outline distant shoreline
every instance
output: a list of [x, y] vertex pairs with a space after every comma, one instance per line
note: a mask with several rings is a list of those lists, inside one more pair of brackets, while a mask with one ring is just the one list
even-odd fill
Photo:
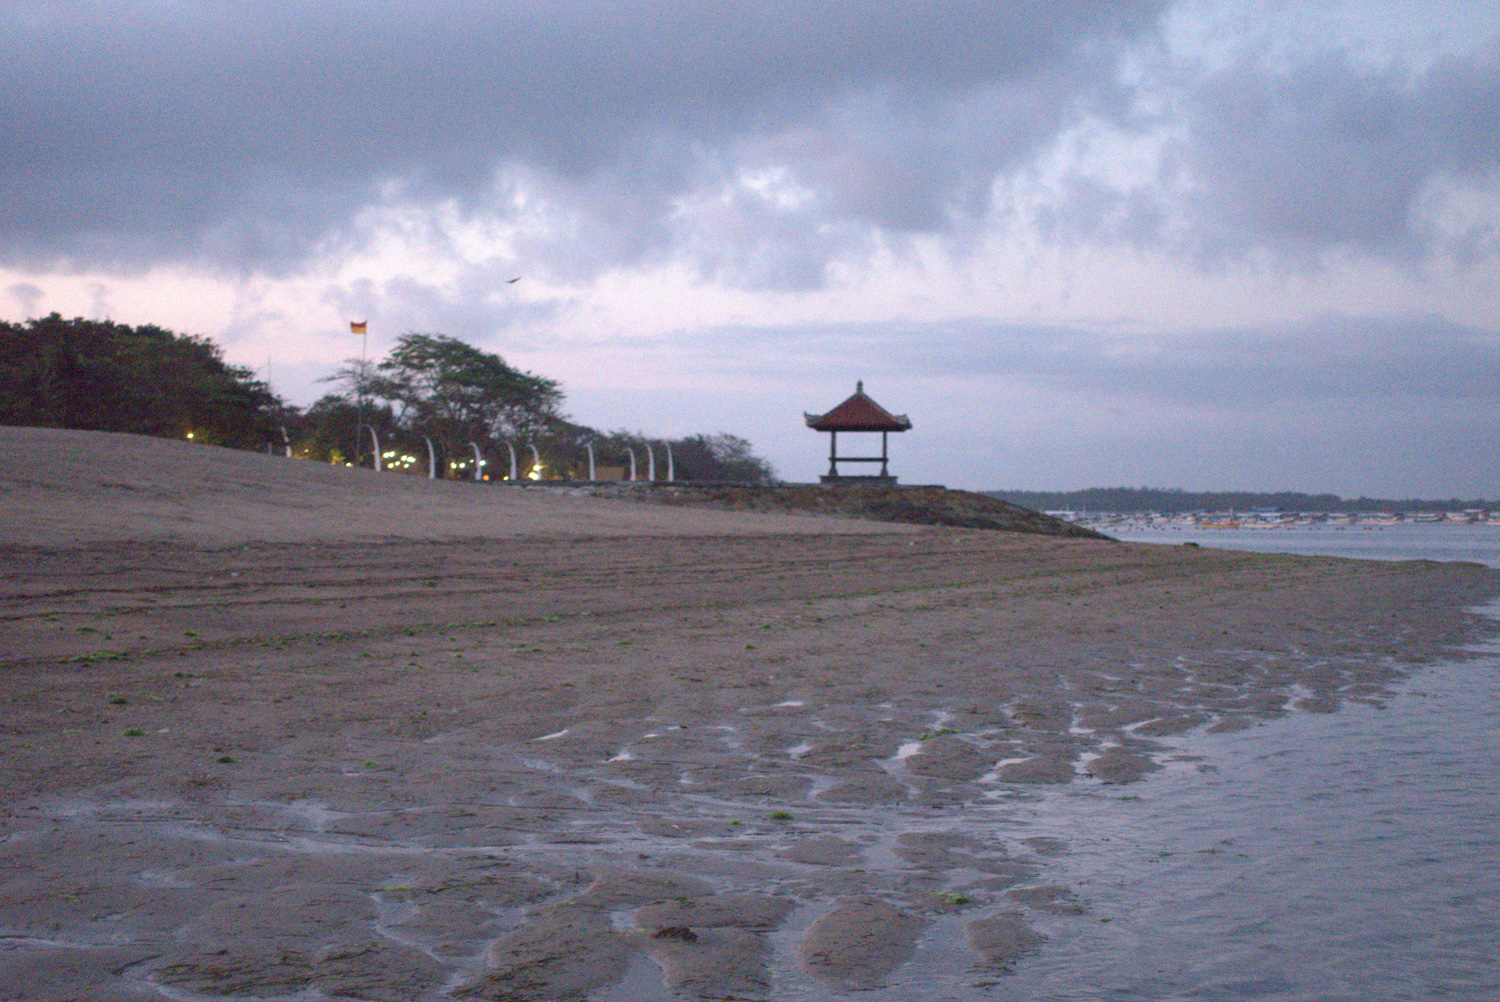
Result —
[[1346, 499], [1330, 493], [1312, 494], [1286, 491], [1274, 492], [1199, 491], [1164, 488], [1129, 488], [1122, 487], [1059, 491], [985, 490], [980, 493], [1039, 511], [1065, 511], [1126, 514], [1173, 514], [1272, 511], [1309, 514], [1354, 513], [1402, 514], [1500, 511], [1500, 502], [1483, 499], [1391, 499], [1364, 497]]

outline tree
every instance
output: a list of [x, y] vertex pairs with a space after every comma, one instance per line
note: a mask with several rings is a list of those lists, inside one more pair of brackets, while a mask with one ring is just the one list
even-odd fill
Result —
[[398, 417], [415, 428], [429, 428], [454, 439], [528, 435], [537, 431], [555, 417], [563, 396], [557, 381], [514, 369], [500, 355], [484, 352], [454, 338], [437, 334], [403, 334], [386, 359], [376, 367], [378, 375], [371, 383], [371, 393], [401, 404]]
[[762, 484], [774, 483], [774, 473], [769, 463], [754, 455], [751, 443], [744, 438], [727, 433], [721, 433], [714, 435], [697, 435], [673, 441], [675, 476], [680, 480], [748, 482]]
[[446, 457], [461, 455], [469, 441], [484, 443], [494, 438], [535, 438], [546, 434], [556, 421], [563, 394], [557, 381], [513, 368], [499, 355], [482, 351], [446, 335], [410, 333], [401, 336], [387, 357], [375, 365], [352, 360], [331, 379], [344, 383], [355, 394], [390, 402], [397, 426], [417, 434], [428, 434], [440, 443]]
[[278, 418], [282, 402], [247, 369], [224, 363], [221, 349], [204, 337], [180, 335], [153, 325], [138, 327], [79, 318], [67, 320], [55, 313], [23, 324], [0, 323], [0, 423], [97, 430], [182, 438], [240, 448], [259, 448], [268, 441], [280, 441]]
[[[372, 443], [360, 439], [360, 409], [356, 403], [341, 395], [330, 394], [318, 399], [300, 418], [296, 432], [297, 440], [295, 454], [301, 457], [339, 464], [352, 463], [361, 452], [367, 457]], [[396, 422], [390, 406], [368, 406], [363, 415], [364, 423], [375, 428], [383, 444], [391, 441]]]
[[[770, 464], [753, 454], [751, 442], [726, 432], [713, 435], [696, 435], [670, 440], [675, 478], [682, 481], [744, 482], [762, 484], [772, 484], [775, 478]], [[616, 431], [602, 436], [590, 435], [601, 462], [628, 463], [627, 447], [633, 449], [638, 461], [638, 475], [644, 477], [646, 473], [644, 444], [648, 437], [638, 432]], [[661, 440], [654, 440], [657, 476], [665, 476], [666, 459]]]

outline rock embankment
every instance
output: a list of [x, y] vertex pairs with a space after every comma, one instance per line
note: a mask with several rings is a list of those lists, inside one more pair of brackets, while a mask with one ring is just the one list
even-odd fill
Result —
[[860, 518], [875, 521], [985, 529], [1079, 538], [1109, 539], [1101, 533], [985, 495], [937, 486], [784, 484], [765, 486], [737, 483], [669, 483], [623, 482], [616, 484], [591, 484], [577, 489], [591, 495], [678, 506], [773, 512], [799, 512]]

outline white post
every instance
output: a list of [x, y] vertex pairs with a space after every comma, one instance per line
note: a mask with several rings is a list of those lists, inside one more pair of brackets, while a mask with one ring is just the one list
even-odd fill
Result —
[[431, 436], [423, 435], [426, 444], [429, 456], [429, 479], [436, 479], [436, 471], [435, 450], [434, 445], [430, 437]]
[[592, 443], [585, 443], [588, 457], [588, 480], [592, 482], [596, 479], [596, 474], [595, 457]]
[[293, 451], [285, 425], [279, 425], [284, 450], [284, 453], [287, 458], [293, 457]]
[[632, 447], [625, 445], [630, 459], [630, 473], [629, 480], [633, 482], [636, 480], [637, 474], [636, 457]]
[[482, 480], [483, 460], [478, 445], [471, 440], [469, 443], [474, 459], [474, 465], [473, 480], [478, 481]]
[[539, 475], [542, 466], [539, 452], [534, 443], [528, 443], [533, 454], [534, 462], [531, 479], [537, 480], [541, 479]]
[[377, 472], [381, 472], [381, 456], [379, 438], [373, 426], [365, 425], [371, 436], [373, 445], [373, 469]]
[[673, 454], [670, 441], [666, 441], [665, 444], [667, 459], [667, 480], [670, 482], [675, 481], [675, 475]]
[[648, 453], [648, 472], [647, 481], [655, 481], [655, 462], [654, 451], [651, 447], [649, 440], [644, 442], [645, 447]]

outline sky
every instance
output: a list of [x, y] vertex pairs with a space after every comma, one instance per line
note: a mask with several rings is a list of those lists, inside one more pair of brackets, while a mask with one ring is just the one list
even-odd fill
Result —
[[914, 426], [891, 440], [892, 470], [903, 481], [975, 489], [1059, 490], [1121, 485], [1407, 497], [1500, 497], [1500, 10], [1491, 2], [1215, 2], [1208, 0], [939, 0], [916, 6], [869, 0], [641, 3], [619, 0], [134, 2], [0, 0], [0, 320], [59, 313], [206, 335], [299, 406], [331, 390], [321, 380], [362, 349], [349, 321], [368, 320], [371, 358], [408, 332], [447, 334], [562, 382], [573, 421], [655, 437], [724, 432], [745, 436], [785, 480], [808, 481], [827, 471], [827, 437], [804, 426], [856, 386]]

